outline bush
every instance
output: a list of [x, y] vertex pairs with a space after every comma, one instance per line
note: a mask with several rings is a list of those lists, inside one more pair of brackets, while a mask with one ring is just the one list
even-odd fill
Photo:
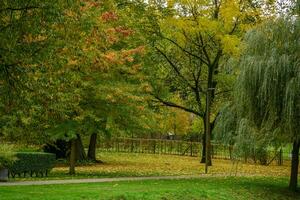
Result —
[[13, 163], [16, 159], [15, 155], [12, 151], [12, 146], [7, 144], [0, 144], [0, 169], [7, 168], [9, 168]]
[[55, 154], [46, 153], [38, 152], [19, 152], [15, 153], [17, 159], [9, 168], [9, 172], [14, 178], [17, 173], [19, 176], [29, 174], [31, 177], [35, 172], [36, 176], [40, 175], [42, 176], [46, 175], [47, 177], [48, 172], [54, 167], [55, 161]]

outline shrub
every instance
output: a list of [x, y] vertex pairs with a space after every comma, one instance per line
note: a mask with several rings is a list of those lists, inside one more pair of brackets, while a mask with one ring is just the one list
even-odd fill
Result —
[[0, 169], [7, 168], [9, 168], [13, 163], [16, 159], [15, 155], [12, 151], [12, 146], [7, 144], [0, 144]]
[[46, 153], [38, 152], [19, 152], [15, 153], [17, 159], [9, 168], [9, 172], [14, 178], [17, 173], [19, 176], [28, 174], [31, 176], [35, 173], [37, 177], [39, 174], [43, 176], [46, 175], [47, 177], [48, 172], [54, 167], [55, 161], [55, 154]]

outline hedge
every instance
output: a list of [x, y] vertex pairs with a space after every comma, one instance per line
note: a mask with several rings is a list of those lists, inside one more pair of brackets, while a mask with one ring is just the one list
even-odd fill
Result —
[[41, 175], [42, 176], [47, 176], [49, 171], [54, 167], [55, 161], [55, 154], [38, 152], [18, 152], [15, 154], [17, 159], [12, 165], [8, 167], [9, 171], [9, 173], [13, 178], [17, 173], [20, 177], [22, 173], [25, 177], [28, 173], [31, 177], [34, 173], [37, 176]]

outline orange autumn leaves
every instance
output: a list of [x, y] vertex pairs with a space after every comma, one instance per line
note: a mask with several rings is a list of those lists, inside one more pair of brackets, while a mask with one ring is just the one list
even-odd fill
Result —
[[116, 12], [110, 11], [102, 13], [96, 17], [96, 23], [88, 36], [86, 37], [85, 42], [83, 49], [86, 55], [90, 55], [90, 58], [92, 58], [93, 70], [107, 71], [113, 67], [126, 68], [126, 71], [131, 71], [128, 73], [133, 74], [137, 73], [140, 68], [140, 64], [138, 62], [136, 58], [143, 55], [145, 50], [144, 46], [134, 45], [129, 45], [134, 38], [134, 30], [127, 27], [122, 21], [121, 17], [118, 16]]
[[[137, 55], [143, 55], [143, 54], [145, 50], [144, 46], [138, 46], [138, 47], [130, 49], [123, 49], [118, 51], [116, 50], [108, 50], [108, 51], [104, 53], [103, 58], [108, 62], [111, 64], [120, 64], [131, 63], [135, 61], [134, 57]], [[133, 35], [134, 31], [133, 30], [129, 28], [124, 26], [116, 25], [117, 26], [110, 27], [105, 29], [105, 38], [107, 43], [112, 46]], [[104, 24], [106, 24], [118, 21], [119, 19], [118, 15], [114, 12], [110, 11], [108, 12], [104, 12], [100, 17]], [[136, 69], [139, 68], [135, 65], [132, 67]]]
[[[103, 56], [105, 59], [107, 61], [112, 64], [121, 64], [130, 63], [134, 62], [134, 56], [139, 54], [143, 54], [144, 50], [144, 47], [142, 46], [135, 48], [134, 49], [117, 51], [110, 51], [104, 54]], [[139, 69], [140, 64], [139, 66], [138, 64], [136, 65], [132, 65], [133, 69]]]
[[115, 21], [119, 19], [116, 13], [111, 11], [107, 11], [109, 12], [104, 12], [101, 16], [101, 18], [104, 22]]

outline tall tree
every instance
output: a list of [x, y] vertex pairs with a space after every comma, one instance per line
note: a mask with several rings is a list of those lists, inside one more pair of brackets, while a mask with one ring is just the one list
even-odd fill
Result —
[[[261, 139], [266, 138], [279, 140], [283, 143], [292, 142], [293, 147], [292, 152], [291, 171], [289, 187], [293, 190], [297, 190], [297, 182], [299, 159], [300, 135], [300, 100], [300, 75], [299, 38], [300, 28], [298, 15], [291, 18], [281, 18], [268, 22], [249, 32], [246, 36], [246, 44], [244, 53], [241, 58], [240, 65], [240, 72], [237, 83], [233, 107], [236, 122], [233, 126], [236, 130], [238, 137], [260, 135]], [[269, 143], [264, 143], [265, 147]]]
[[[38, 122], [32, 123], [34, 117], [38, 118], [41, 107], [35, 104], [36, 100], [34, 96], [42, 95], [40, 88], [46, 81], [39, 79], [40, 75], [49, 70], [47, 63], [51, 60], [55, 60], [55, 50], [60, 44], [63, 27], [68, 27], [68, 22], [64, 16], [65, 11], [76, 9], [78, 4], [69, 4], [69, 2], [57, 1], [34, 1], [30, 0], [18, 1], [4, 1], [0, 1], [0, 34], [1, 38], [0, 47], [0, 89], [1, 93], [0, 100], [0, 134], [8, 137], [12, 139], [18, 138], [28, 142], [37, 139], [40, 135], [34, 135], [32, 130], [37, 129]], [[29, 123], [34, 127], [30, 130]]]
[[[5, 96], [1, 96], [0, 107], [5, 115], [1, 115], [1, 133], [11, 140], [24, 139], [28, 142], [45, 143], [49, 138], [70, 140], [71, 144], [70, 169], [71, 174], [75, 173], [75, 161], [80, 157], [86, 157], [80, 137], [92, 135], [89, 156], [95, 160], [96, 135], [99, 131], [105, 129], [106, 123], [115, 128], [131, 130], [139, 130], [147, 125], [147, 114], [151, 113], [144, 101], [143, 87], [139, 85], [143, 77], [138, 74], [140, 67], [140, 60], [144, 50], [142, 44], [135, 38], [133, 29], [126, 25], [134, 22], [125, 16], [126, 7], [118, 8], [115, 1], [107, 1], [102, 3], [91, 1], [73, 1], [68, 4], [58, 4], [58, 2], [52, 2], [46, 5], [33, 1], [24, 2], [24, 10], [30, 10], [23, 13], [30, 15], [23, 21], [34, 27], [25, 27], [14, 24], [14, 34], [20, 34], [16, 40], [19, 44], [7, 39], [10, 35], [8, 31], [1, 31], [5, 37], [3, 43], [14, 50], [12, 54], [18, 51], [17, 55], [5, 55], [2, 66], [7, 67], [6, 60], [22, 60], [16, 70], [22, 67], [27, 70], [25, 74], [10, 73], [8, 79], [1, 79], [0, 86], [10, 93], [9, 83], [13, 80], [11, 76], [19, 79], [24, 89], [15, 92], [15, 96], [19, 94], [18, 98], [13, 99], [18, 105], [9, 106], [9, 101], [5, 102]], [[35, 49], [42, 48], [45, 43], [45, 52], [30, 56], [22, 55], [31, 51], [23, 51], [18, 47], [22, 46]], [[19, 9], [23, 10], [23, 7], [13, 7], [15, 3], [4, 3], [5, 8], [1, 12], [7, 11], [18, 12], [15, 19], [19, 20]], [[44, 12], [40, 13], [40, 9], [50, 9], [48, 18], [53, 11], [52, 21], [43, 21]], [[4, 22], [10, 23], [10, 13], [5, 13]], [[2, 68], [1, 75], [6, 78], [6, 68]], [[144, 129], [151, 130], [150, 126]], [[23, 74], [25, 79], [20, 79]], [[29, 34], [25, 33], [29, 28]], [[55, 18], [56, 14], [60, 18]], [[36, 34], [32, 35], [30, 31]]]
[[[201, 162], [206, 164], [206, 172], [207, 166], [211, 165], [210, 145], [211, 131], [213, 128], [215, 119], [210, 119], [218, 114], [220, 101], [225, 98], [230, 89], [232, 79], [225, 67], [226, 62], [230, 56], [237, 56], [239, 53], [238, 45], [242, 36], [248, 28], [261, 21], [261, 5], [256, 1], [215, 1], [167, 1], [167, 3], [154, 3], [150, 4], [149, 9], [153, 7], [157, 14], [160, 11], [157, 22], [151, 32], [157, 36], [157, 40], [153, 46], [161, 57], [155, 60], [158, 68], [155, 75], [160, 78], [155, 84], [153, 94], [157, 101], [167, 106], [178, 108], [194, 114], [203, 120], [204, 128], [204, 132], [202, 156]], [[165, 86], [169, 87], [169, 92], [178, 92], [186, 103], [180, 105], [163, 96], [166, 91]]]

